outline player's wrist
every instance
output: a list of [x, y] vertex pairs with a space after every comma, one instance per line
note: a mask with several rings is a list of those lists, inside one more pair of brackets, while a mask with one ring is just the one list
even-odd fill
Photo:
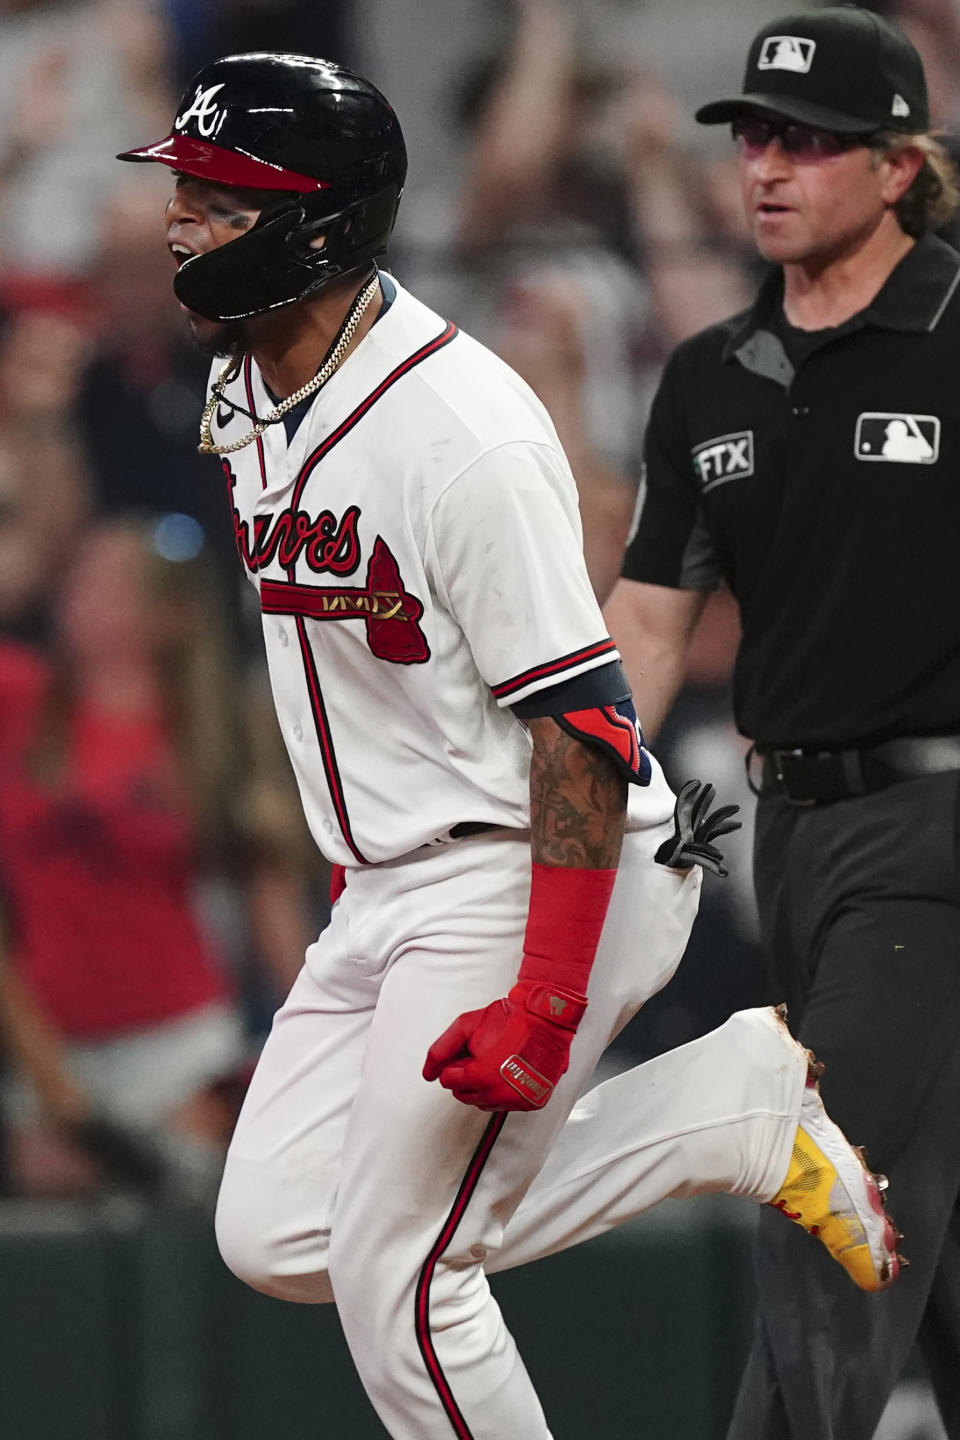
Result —
[[559, 1028], [575, 1032], [587, 1007], [587, 996], [583, 993], [540, 980], [518, 979], [508, 994], [507, 999], [514, 1005], [530, 1014]]
[[560, 987], [576, 995], [585, 995], [617, 873], [616, 869], [593, 869], [545, 865], [535, 862], [532, 867], [530, 904], [524, 942], [524, 956], [518, 976], [520, 982], [542, 982], [553, 988]]

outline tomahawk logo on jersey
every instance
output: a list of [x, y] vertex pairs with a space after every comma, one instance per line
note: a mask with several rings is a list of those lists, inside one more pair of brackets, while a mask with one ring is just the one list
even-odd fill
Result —
[[[583, 568], [576, 488], [550, 420], [528, 387], [500, 361], [384, 277], [389, 304], [359, 349], [348, 357], [290, 436], [278, 425], [225, 462], [239, 552], [260, 599], [267, 655], [280, 721], [315, 839], [331, 860], [345, 864], [384, 861], [444, 837], [463, 820], [522, 828], [528, 824], [527, 761], [530, 739], [510, 707], [618, 659]], [[642, 784], [650, 773], [634, 717], [618, 712], [615, 695], [607, 713], [575, 722], [605, 731], [602, 739]], [[225, 405], [261, 414], [273, 403], [249, 357], [226, 392]], [[526, 538], [533, 530], [542, 542], [532, 550]]]
[[367, 571], [366, 587], [339, 587], [302, 585], [264, 580], [260, 585], [261, 608], [264, 615], [304, 616], [316, 621], [363, 620], [368, 648], [375, 658], [401, 664], [423, 663], [430, 658], [430, 650], [419, 623], [425, 609], [419, 599], [405, 590], [394, 557], [381, 537], [377, 537]]

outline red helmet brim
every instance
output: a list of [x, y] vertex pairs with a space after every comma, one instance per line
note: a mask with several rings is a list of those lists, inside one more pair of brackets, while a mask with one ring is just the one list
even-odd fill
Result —
[[172, 133], [160, 142], [118, 154], [117, 159], [138, 162], [158, 162], [185, 174], [221, 185], [251, 189], [272, 189], [307, 193], [327, 188], [324, 182], [247, 155], [187, 136]]

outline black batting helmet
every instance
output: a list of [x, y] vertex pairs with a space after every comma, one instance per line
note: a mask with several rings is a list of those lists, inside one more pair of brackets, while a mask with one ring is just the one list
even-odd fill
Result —
[[[406, 153], [399, 122], [384, 96], [369, 82], [344, 67], [318, 58], [265, 52], [227, 56], [199, 70], [184, 93], [171, 133], [160, 142], [122, 153], [121, 160], [162, 162], [176, 171], [223, 185], [278, 192], [277, 203], [264, 209], [250, 232], [207, 254], [192, 257], [181, 265], [173, 281], [176, 295], [189, 309], [212, 320], [226, 321], [249, 317], [297, 301], [332, 279], [362, 265], [383, 251], [392, 230], [406, 173]], [[310, 244], [324, 236], [322, 249]]]

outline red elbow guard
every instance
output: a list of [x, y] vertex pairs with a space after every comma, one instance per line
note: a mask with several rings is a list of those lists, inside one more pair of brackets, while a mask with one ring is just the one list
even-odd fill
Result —
[[648, 785], [651, 777], [651, 764], [645, 749], [642, 734], [632, 700], [626, 699], [610, 705], [603, 705], [554, 715], [555, 722], [565, 731], [583, 744], [604, 751], [631, 784]]

